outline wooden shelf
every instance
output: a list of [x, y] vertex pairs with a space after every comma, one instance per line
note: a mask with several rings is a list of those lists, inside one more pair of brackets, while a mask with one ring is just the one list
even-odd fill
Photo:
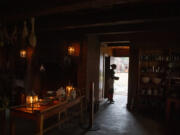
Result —
[[[173, 92], [180, 88], [180, 50], [166, 49], [160, 49], [162, 48], [156, 49], [150, 48], [148, 49], [140, 49], [139, 52], [139, 73], [138, 80], [139, 78], [138, 89], [138, 105], [140, 110], [143, 109], [150, 112], [155, 108], [160, 111], [163, 109], [165, 110], [165, 102], [167, 97], [171, 95], [171, 93], [174, 94]], [[162, 79], [160, 83], [158, 84], [153, 83], [152, 78], [157, 77]], [[149, 83], [143, 83], [142, 81], [142, 77], [149, 77], [150, 79]], [[173, 91], [170, 90], [173, 89]]]
[[156, 76], [160, 77], [164, 77], [165, 75], [165, 73], [155, 72], [140, 72], [141, 75], [139, 76], [143, 76], [154, 77], [158, 77]]
[[[168, 65], [171, 59], [169, 49], [141, 49], [139, 52], [139, 75], [138, 92], [139, 108], [140, 110], [143, 109], [149, 112], [162, 112], [163, 108], [165, 111], [165, 107], [164, 106], [166, 97], [165, 92], [166, 94], [166, 88], [169, 83], [166, 84], [167, 80], [167, 77]], [[149, 83], [143, 83], [142, 81], [142, 77], [149, 77], [150, 79]], [[153, 82], [153, 78], [161, 78], [161, 82], [158, 84], [157, 84]], [[155, 109], [156, 111], [153, 110]]]
[[157, 88], [164, 87], [160, 84], [158, 85], [150, 83], [148, 84], [140, 84], [142, 85], [138, 88]]
[[140, 97], [152, 99], [157, 99], [161, 100], [165, 98], [164, 97], [163, 95], [147, 95], [139, 94]]

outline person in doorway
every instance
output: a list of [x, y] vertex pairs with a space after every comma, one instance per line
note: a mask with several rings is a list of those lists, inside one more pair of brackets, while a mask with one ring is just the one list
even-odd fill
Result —
[[114, 91], [114, 80], [120, 80], [118, 79], [120, 78], [115, 76], [115, 71], [114, 70], [116, 69], [116, 65], [114, 64], [112, 64], [111, 67], [109, 74], [108, 85], [108, 101], [110, 101], [110, 103], [114, 103], [113, 97]]

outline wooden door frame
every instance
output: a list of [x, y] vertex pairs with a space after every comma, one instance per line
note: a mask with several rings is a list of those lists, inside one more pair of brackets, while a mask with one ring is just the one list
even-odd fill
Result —
[[[107, 91], [106, 89], [107, 87], [106, 83], [107, 85], [106, 80], [106, 75], [105, 75], [107, 71], [106, 67], [105, 63], [106, 64], [105, 58], [106, 60], [105, 54], [104, 56], [104, 68], [103, 66], [104, 72], [104, 83], [103, 81], [104, 85], [103, 83], [104, 87], [104, 97], [102, 98], [107, 98], [106, 90]], [[129, 47], [128, 54], [129, 55], [122, 55], [118, 57], [129, 57], [129, 68], [130, 66], [130, 58], [131, 54], [130, 56], [131, 43], [128, 41], [129, 44], [127, 46]], [[129, 70], [128, 72], [128, 92], [127, 99], [128, 99], [129, 93]], [[110, 67], [110, 56], [109, 58], [109, 69]], [[128, 102], [130, 100], [128, 100], [126, 101]], [[122, 42], [117, 42], [120, 43]], [[130, 103], [126, 103], [128, 104]], [[124, 41], [123, 42], [124, 44]]]

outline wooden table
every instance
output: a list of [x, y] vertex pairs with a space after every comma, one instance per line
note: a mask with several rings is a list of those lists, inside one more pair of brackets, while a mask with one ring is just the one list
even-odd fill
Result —
[[[49, 105], [45, 105], [38, 108], [33, 111], [31, 110], [27, 110], [27, 108], [25, 107], [18, 107], [11, 109], [10, 113], [11, 121], [11, 126], [10, 124], [11, 130], [11, 135], [15, 135], [15, 123], [14, 119], [17, 117], [19, 117], [29, 119], [36, 121], [37, 130], [37, 134], [41, 135], [51, 129], [58, 126], [63, 122], [70, 119], [71, 117], [68, 116], [63, 119], [60, 118], [61, 113], [63, 113], [67, 114], [67, 110], [72, 107], [76, 105], [80, 105], [80, 107], [79, 112], [74, 113], [74, 115], [80, 115], [80, 118], [82, 121], [83, 117], [83, 96], [81, 96], [74, 100], [69, 102], [61, 102], [55, 101], [53, 102]], [[44, 130], [43, 123], [44, 125], [44, 120], [53, 116], [56, 115], [58, 116], [58, 122], [55, 124], [50, 126], [45, 129]]]
[[175, 109], [178, 109], [180, 106], [180, 99], [176, 98], [167, 98], [166, 107], [166, 120], [169, 120], [170, 118], [171, 107], [173, 103], [175, 105]]

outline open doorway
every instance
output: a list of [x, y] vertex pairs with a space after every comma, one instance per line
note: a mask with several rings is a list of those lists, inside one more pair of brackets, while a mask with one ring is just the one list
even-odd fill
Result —
[[126, 105], [127, 103], [128, 87], [128, 77], [129, 61], [129, 57], [111, 57], [110, 60], [110, 65], [112, 64], [116, 64], [117, 67], [115, 71], [115, 76], [119, 77], [119, 80], [115, 80], [114, 83], [114, 98], [122, 98], [123, 100], [123, 104]]
[[128, 100], [128, 90], [129, 64], [129, 52], [130, 48], [129, 41], [128, 43], [110, 44], [109, 44], [103, 48], [105, 49], [101, 49], [104, 54], [104, 75], [104, 96], [105, 99], [108, 99], [108, 84], [109, 74], [111, 67], [110, 65], [115, 64], [116, 64], [115, 76], [119, 76], [119, 80], [115, 80], [114, 83], [114, 100], [118, 102], [121, 100], [121, 105], [126, 106], [128, 103], [127, 98]]

